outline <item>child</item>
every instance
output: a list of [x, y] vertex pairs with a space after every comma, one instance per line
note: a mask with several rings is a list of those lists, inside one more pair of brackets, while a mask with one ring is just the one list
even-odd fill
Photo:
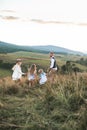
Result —
[[26, 74], [22, 72], [21, 68], [22, 60], [21, 59], [17, 59], [16, 63], [17, 64], [13, 66], [12, 71], [13, 69], [12, 79], [16, 81], [18, 80], [21, 81], [21, 78], [23, 74]]
[[39, 71], [39, 78], [40, 76], [39, 83], [40, 85], [45, 84], [47, 80], [47, 78], [46, 73], [42, 70], [44, 69], [39, 69], [38, 73]]
[[35, 82], [36, 78], [36, 71], [37, 73], [36, 69], [36, 65], [34, 64], [32, 64], [28, 72], [28, 75], [29, 87], [33, 86]]

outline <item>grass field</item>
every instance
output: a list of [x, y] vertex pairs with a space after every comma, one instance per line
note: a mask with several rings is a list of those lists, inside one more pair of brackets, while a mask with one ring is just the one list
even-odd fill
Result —
[[[13, 82], [11, 78], [12, 70], [11, 71], [12, 65], [10, 69], [0, 68], [0, 130], [87, 130], [87, 72], [86, 74], [87, 67], [79, 64], [75, 65], [78, 66], [84, 71], [81, 73], [77, 73], [77, 75], [72, 74], [72, 75], [58, 73], [55, 77], [54, 83], [50, 83], [49, 80], [45, 85], [41, 86], [37, 83], [34, 88], [29, 88], [28, 86], [26, 77], [23, 77], [22, 83], [21, 84]], [[26, 65], [28, 68], [30, 65], [35, 63], [38, 67], [42, 68], [46, 71], [49, 66], [49, 54], [45, 54], [26, 52], [15, 52], [17, 53], [1, 54], [0, 55], [0, 60], [4, 63], [11, 63], [15, 64], [15, 62], [17, 58], [21, 58], [23, 61], [23, 65]], [[67, 62], [65, 61], [72, 59], [72, 61], [74, 61], [81, 58], [81, 56], [69, 55], [58, 55], [58, 54], [54, 56], [56, 56], [57, 62], [60, 67]]]
[[5, 78], [3, 77], [11, 76], [12, 72], [11, 70], [1, 69], [0, 70], [0, 78]]
[[[43, 68], [46, 72], [50, 64], [49, 54], [34, 53], [30, 52], [23, 52], [21, 51], [19, 52], [4, 54], [0, 54], [0, 60], [3, 60], [3, 63], [8, 63], [12, 64], [11, 63], [15, 64], [17, 58], [21, 58], [23, 63], [22, 65], [25, 65], [27, 68], [30, 67], [31, 64], [36, 64], [39, 68]], [[70, 60], [71, 61], [75, 61], [81, 58], [82, 58], [82, 56], [74, 55], [69, 55], [55, 54], [55, 55], [57, 62], [57, 63], [61, 69], [61, 66], [65, 64], [66, 62], [66, 61]], [[11, 71], [12, 65], [7, 71], [6, 68], [0, 68], [0, 77], [10, 76], [9, 75], [13, 72]], [[76, 66], [80, 68], [81, 70], [86, 71], [87, 71], [87, 67], [76, 63]], [[86, 58], [86, 56], [83, 57]]]
[[3, 130], [87, 130], [87, 79], [87, 73], [82, 73], [84, 74], [78, 74], [77, 76], [73, 75], [74, 76], [66, 75], [57, 75], [55, 79], [55, 83], [54, 84], [50, 84], [50, 82], [42, 86], [38, 84], [36, 84], [35, 88], [28, 88], [28, 86], [24, 79], [23, 83], [20, 86], [19, 84], [12, 82], [12, 81], [10, 77], [5, 78], [0, 85], [0, 129]]

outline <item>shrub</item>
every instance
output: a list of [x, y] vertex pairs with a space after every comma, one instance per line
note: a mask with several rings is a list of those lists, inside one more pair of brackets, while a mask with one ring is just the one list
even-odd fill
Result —
[[69, 106], [70, 106], [70, 110], [75, 111], [79, 109], [80, 107], [84, 102], [84, 101], [81, 97], [81, 96], [76, 94], [72, 94], [68, 100]]

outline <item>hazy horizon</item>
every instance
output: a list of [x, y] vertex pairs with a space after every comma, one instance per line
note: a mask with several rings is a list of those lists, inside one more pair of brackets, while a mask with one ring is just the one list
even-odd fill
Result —
[[16, 1], [8, 0], [0, 0], [0, 41], [2, 41], [14, 44], [21, 45], [30, 45], [28, 46], [37, 45], [52, 45], [61, 47], [69, 49], [76, 51], [87, 52], [86, 46], [87, 42], [87, 35], [86, 37], [87, 31], [87, 13], [86, 0], [60, 0], [33, 0], [14, 0]]

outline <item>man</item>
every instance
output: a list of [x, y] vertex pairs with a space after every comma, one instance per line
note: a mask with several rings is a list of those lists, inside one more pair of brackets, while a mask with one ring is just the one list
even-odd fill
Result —
[[56, 58], [55, 60], [54, 53], [52, 52], [50, 52], [50, 64], [49, 73], [49, 77], [50, 83], [53, 83], [55, 78], [55, 74], [57, 71]]
[[50, 69], [48, 70], [55, 72], [57, 71], [57, 67], [56, 62], [54, 55], [54, 53], [52, 52], [50, 52]]

